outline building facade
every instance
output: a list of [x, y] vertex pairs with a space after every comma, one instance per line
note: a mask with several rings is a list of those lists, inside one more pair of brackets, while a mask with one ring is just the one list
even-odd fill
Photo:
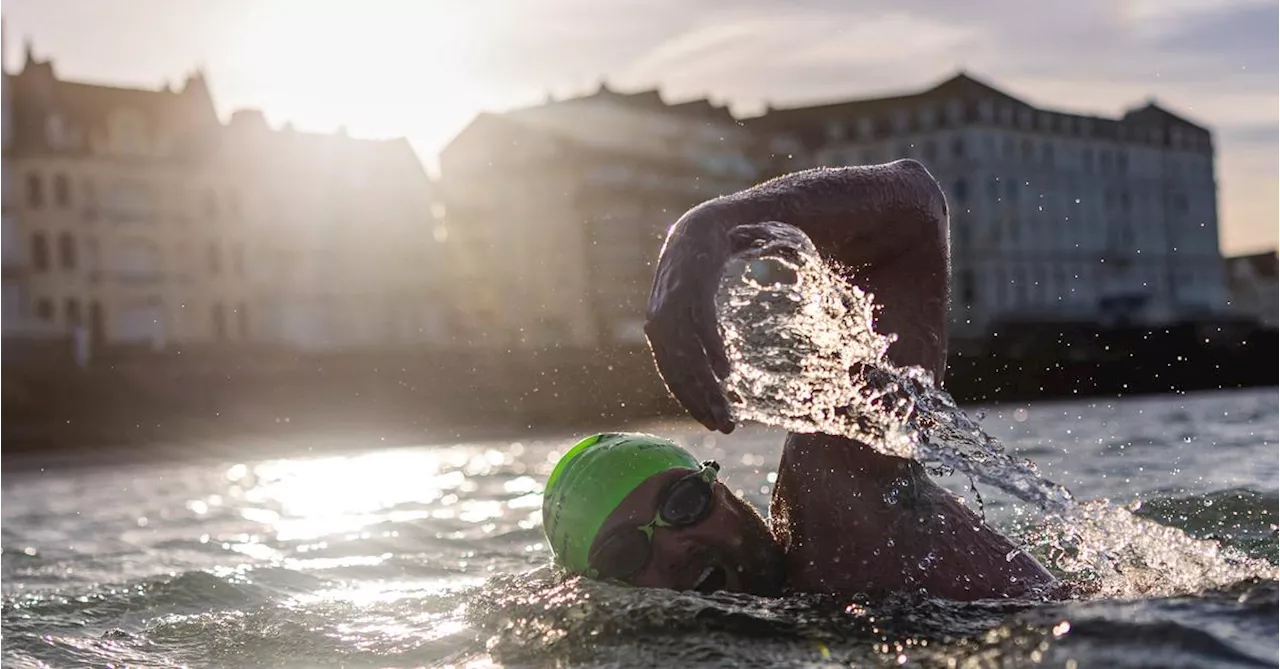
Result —
[[1226, 258], [1228, 282], [1232, 305], [1241, 311], [1253, 317], [1260, 326], [1275, 329], [1280, 318], [1280, 278], [1278, 278], [1278, 260], [1276, 251]]
[[194, 72], [178, 89], [137, 90], [65, 81], [57, 77], [52, 61], [35, 59], [29, 47], [21, 71], [5, 77], [5, 333], [11, 315], [60, 336], [85, 336], [97, 346], [126, 346], [159, 349], [208, 345], [247, 345], [329, 349], [406, 344], [432, 331], [432, 321], [421, 315], [434, 298], [431, 212], [425, 196], [430, 180], [405, 143], [358, 140], [341, 135], [315, 136], [263, 127], [260, 135], [219, 120], [204, 76]]
[[621, 94], [603, 85], [595, 93], [501, 114], [481, 114], [443, 150], [440, 160], [444, 226], [460, 318], [455, 337], [459, 343], [515, 347], [628, 345], [643, 343], [643, 317], [655, 261], [667, 229], [687, 209], [707, 199], [752, 185], [763, 177], [758, 140], [723, 108], [704, 100], [668, 105], [655, 90]]
[[952, 334], [961, 337], [987, 334], [1002, 320], [1066, 320], [1104, 324], [1131, 323], [1160, 324], [1220, 312], [1227, 302], [1219, 247], [1214, 151], [1210, 132], [1152, 103], [1113, 119], [1038, 108], [962, 73], [924, 92], [789, 109], [771, 109], [746, 124], [762, 134], [786, 138], [811, 157], [814, 165], [874, 164], [910, 157], [923, 162], [943, 187], [950, 205], [953, 270]]
[[430, 179], [406, 141], [353, 139], [344, 133], [324, 134], [270, 129], [260, 111], [237, 111], [225, 129], [210, 169], [237, 176], [244, 193], [254, 243], [247, 255], [252, 293], [248, 311], [255, 315], [258, 342], [309, 351], [411, 346], [438, 341], [443, 331], [440, 297], [439, 244], [432, 238], [435, 226], [430, 197]]

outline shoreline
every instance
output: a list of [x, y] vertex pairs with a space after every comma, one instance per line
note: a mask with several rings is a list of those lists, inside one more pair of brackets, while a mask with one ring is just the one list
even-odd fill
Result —
[[[259, 447], [263, 452], [298, 451], [298, 443], [311, 441], [308, 452], [328, 452], [360, 442], [398, 445], [512, 438], [522, 435], [614, 428], [643, 421], [686, 416], [657, 373], [648, 348], [630, 347], [587, 351], [552, 349], [530, 352], [392, 351], [304, 356], [271, 352], [184, 351], [164, 354], [118, 353], [80, 369], [67, 361], [7, 357], [3, 372], [3, 437], [11, 465], [22, 467], [33, 458], [73, 466], [77, 462], [161, 457], [172, 447], [208, 455], [234, 457]], [[1091, 338], [1094, 348], [1112, 353], [1083, 355], [1077, 345], [1067, 348], [1076, 359], [1064, 359], [1062, 343], [1047, 339], [1040, 348], [1015, 353], [955, 352], [943, 386], [961, 405], [1147, 395], [1204, 390], [1275, 386], [1279, 383], [1275, 331], [1267, 337], [1219, 347], [1193, 346], [1190, 332], [1158, 340], [1148, 333], [1136, 338]]]

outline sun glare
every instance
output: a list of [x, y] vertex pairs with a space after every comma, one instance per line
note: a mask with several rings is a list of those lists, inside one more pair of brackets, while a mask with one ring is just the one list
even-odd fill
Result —
[[378, 138], [405, 136], [417, 142], [437, 142], [459, 127], [481, 105], [462, 57], [481, 22], [461, 4], [434, 2], [319, 3], [306, 0], [283, 0], [254, 6], [234, 38], [231, 56], [240, 88], [252, 91], [252, 96], [274, 122], [289, 121], [302, 130], [331, 131], [343, 126], [354, 135]]

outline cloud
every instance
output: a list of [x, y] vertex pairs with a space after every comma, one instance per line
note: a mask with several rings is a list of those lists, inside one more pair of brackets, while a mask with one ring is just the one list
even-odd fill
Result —
[[1073, 0], [1069, 2], [902, 0], [892, 3], [852, 0], [699, 2], [554, 0], [550, 2], [493, 4], [483, 14], [495, 17], [471, 55], [476, 76], [499, 80], [528, 98], [530, 87], [583, 91], [603, 76], [626, 88], [660, 85], [670, 100], [704, 95], [732, 103], [737, 112], [755, 113], [766, 103], [789, 105], [918, 90], [963, 68], [1034, 104], [1113, 117], [1151, 97], [1217, 132], [1226, 246], [1276, 244], [1277, 60], [1277, 6], [1265, 0]]

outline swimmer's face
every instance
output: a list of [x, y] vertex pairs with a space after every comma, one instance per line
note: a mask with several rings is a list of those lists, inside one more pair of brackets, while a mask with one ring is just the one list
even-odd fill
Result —
[[[695, 471], [687, 469], [674, 469], [653, 476], [636, 488], [608, 518], [593, 543], [591, 565], [601, 576], [638, 586], [709, 592], [720, 590], [742, 592], [765, 596], [779, 596], [785, 577], [783, 554], [776, 544], [766, 522], [753, 506], [736, 496], [722, 483], [717, 480], [710, 482], [709, 505], [696, 522], [687, 525], [654, 527], [647, 542], [638, 528], [652, 523], [664, 503], [669, 509], [696, 508], [694, 501], [708, 490], [704, 480], [692, 485], [686, 480], [698, 478]], [[685, 488], [701, 488], [675, 492], [683, 479]]]

